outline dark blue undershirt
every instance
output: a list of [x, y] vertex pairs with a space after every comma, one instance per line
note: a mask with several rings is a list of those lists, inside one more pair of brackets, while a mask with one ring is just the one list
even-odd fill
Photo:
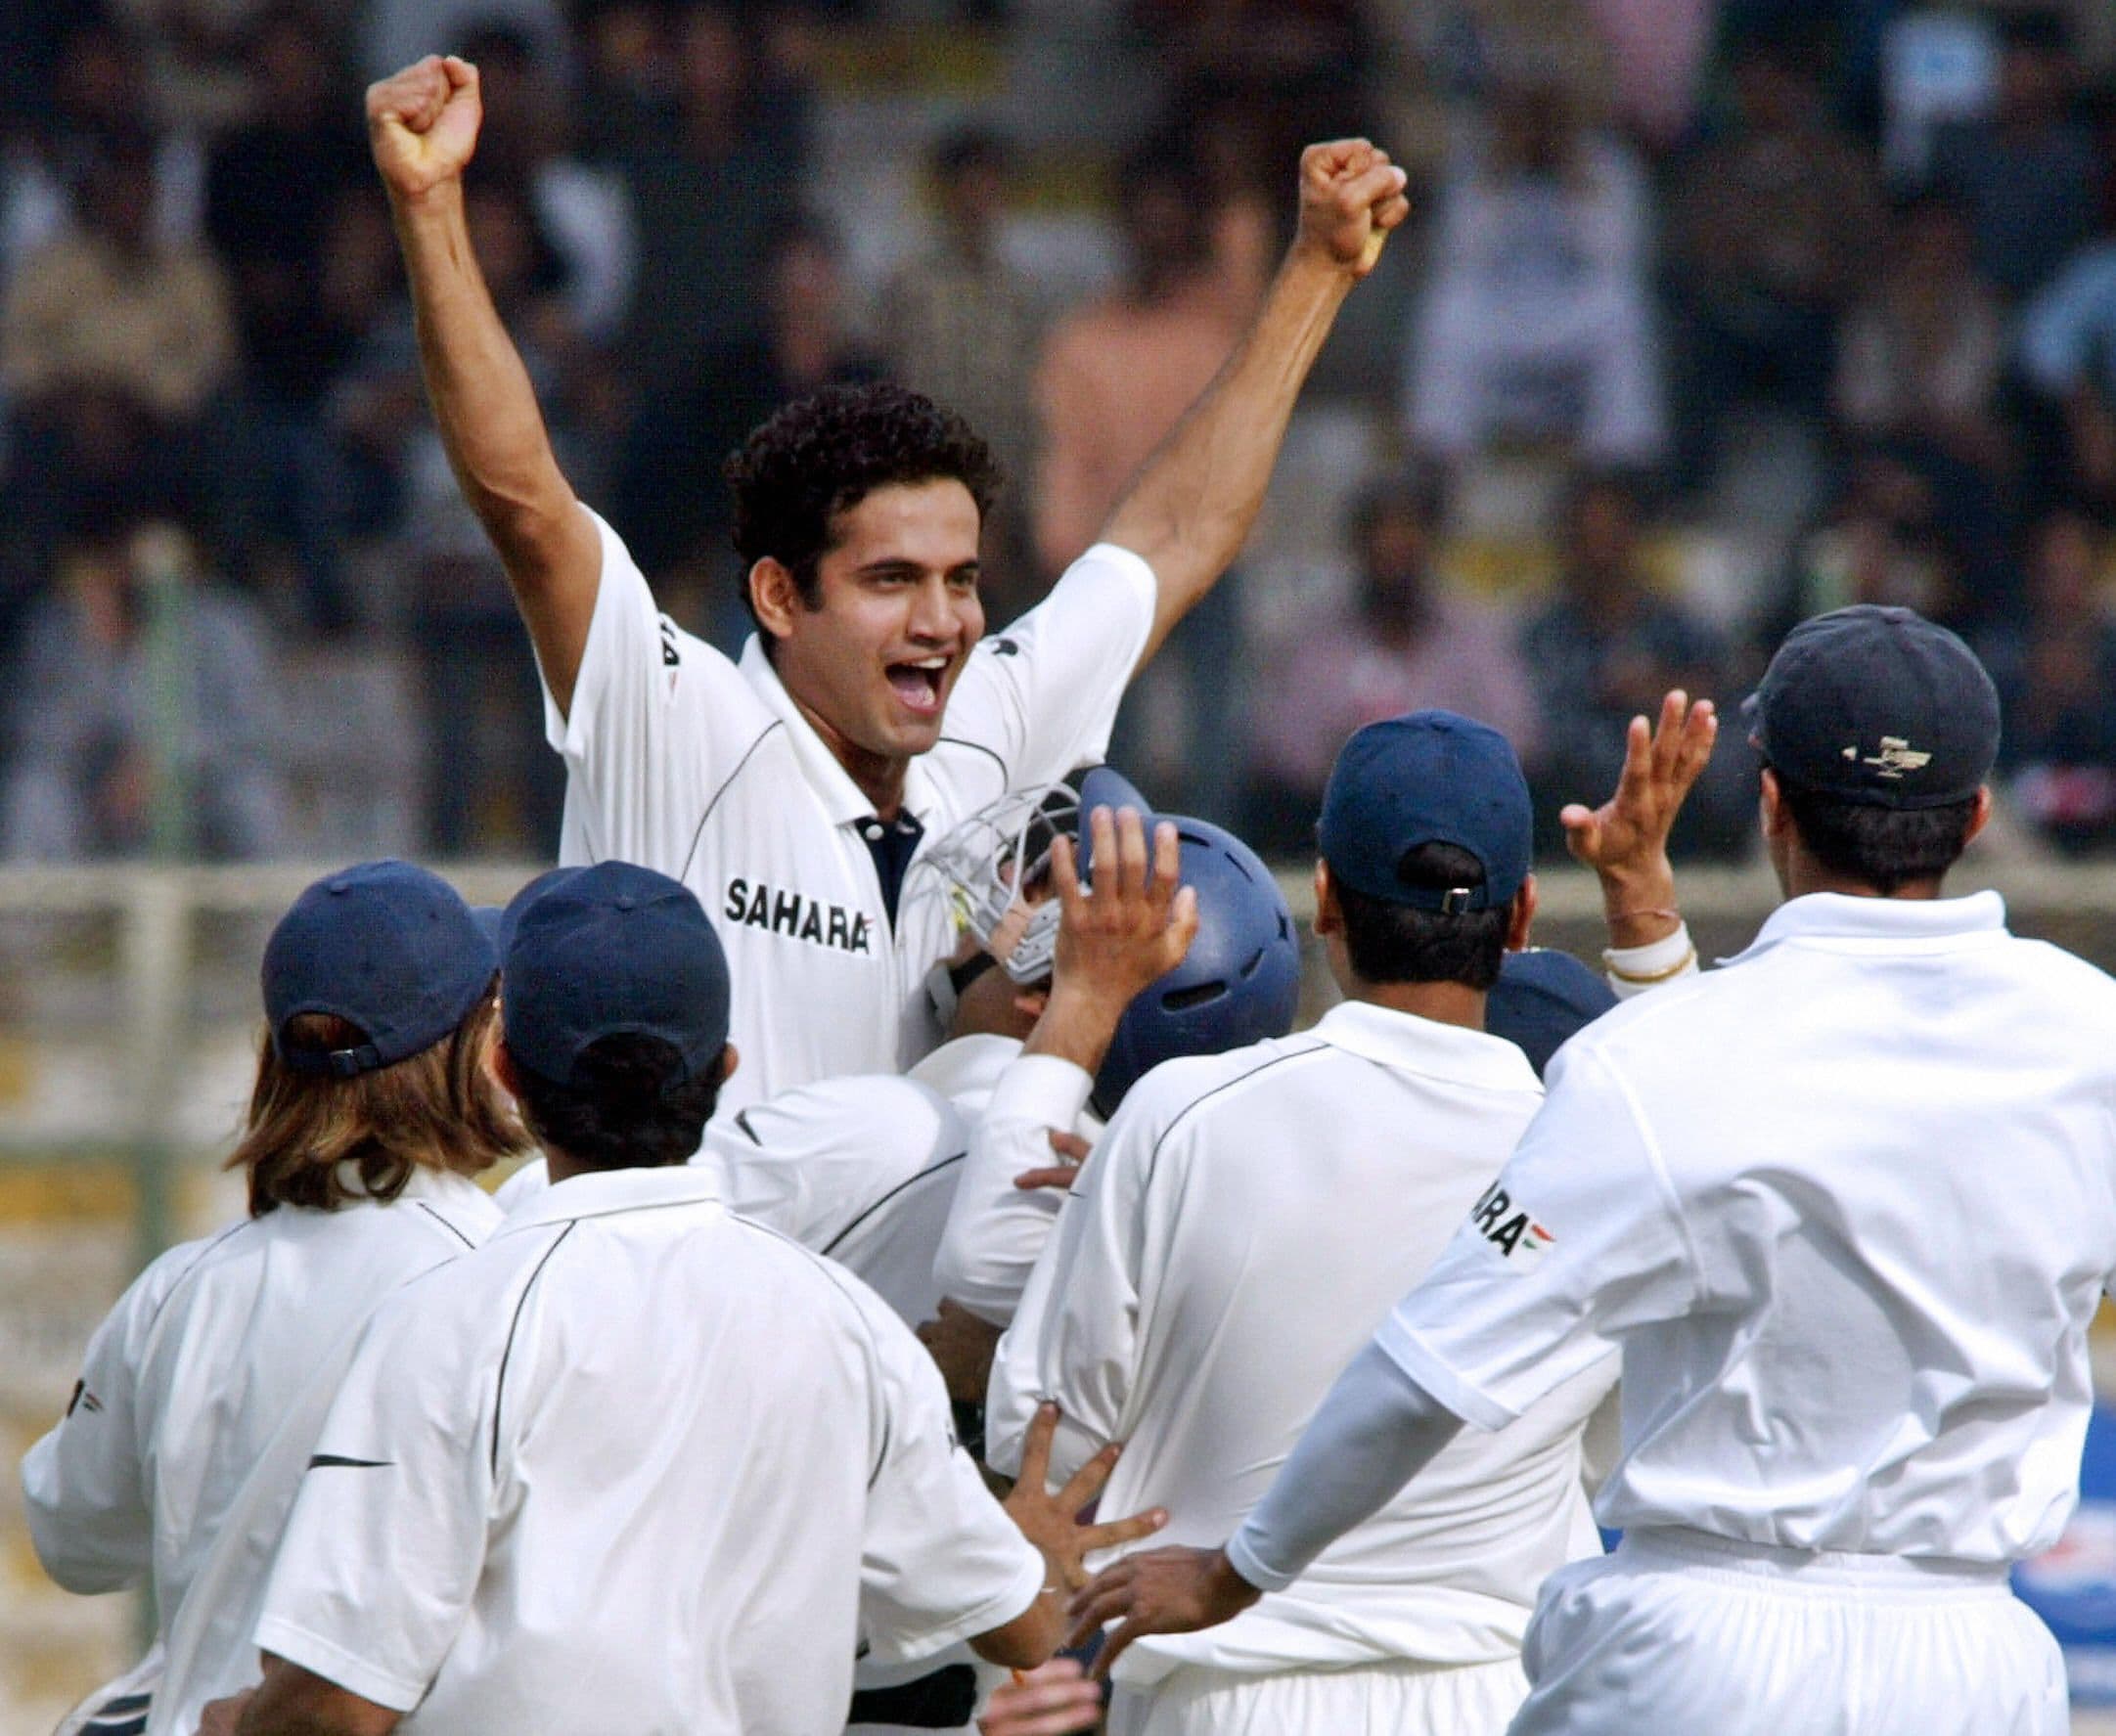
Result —
[[892, 933], [895, 928], [903, 880], [923, 835], [923, 824], [909, 814], [901, 811], [894, 822], [885, 823], [872, 816], [855, 823], [874, 859]]

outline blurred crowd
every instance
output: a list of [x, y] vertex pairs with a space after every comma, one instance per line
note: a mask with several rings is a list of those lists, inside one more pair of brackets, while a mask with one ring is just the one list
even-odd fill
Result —
[[[1418, 213], [1326, 353], [1251, 551], [1129, 700], [1112, 755], [1154, 796], [1296, 852], [1336, 746], [1363, 722], [1431, 703], [1482, 716], [1515, 740], [1546, 809], [1608, 792], [1627, 718], [1674, 684], [1736, 701], [1789, 621], [1854, 600], [1913, 603], [1976, 644], [2005, 698], [2004, 795], [2021, 834], [2069, 851], [2116, 844], [2116, 8], [1833, 0], [914, 0], [737, 6], [643, 0], [113, 0], [0, 6], [0, 854], [12, 860], [498, 852], [550, 856], [562, 791], [524, 633], [428, 421], [387, 210], [365, 159], [364, 82], [440, 46], [478, 64], [489, 116], [472, 183], [475, 245], [578, 492], [621, 528], [672, 615], [731, 646], [742, 632], [720, 461], [776, 404], [828, 380], [892, 376], [955, 404], [987, 435], [1014, 481], [989, 531], [992, 623], [1033, 603], [1230, 350], [1277, 258], [1299, 141], [1366, 129], [1414, 168]], [[1753, 830], [1736, 730], [1685, 819], [1692, 854], [1738, 856]]]

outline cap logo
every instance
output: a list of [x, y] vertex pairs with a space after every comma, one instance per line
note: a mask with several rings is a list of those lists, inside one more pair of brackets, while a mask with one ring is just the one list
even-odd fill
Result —
[[1901, 779], [1907, 772], [1917, 771], [1928, 765], [1932, 757], [1931, 753], [1912, 749], [1904, 737], [1884, 736], [1880, 738], [1878, 755], [1866, 757], [1862, 763], [1877, 769], [1877, 775], [1884, 779]]

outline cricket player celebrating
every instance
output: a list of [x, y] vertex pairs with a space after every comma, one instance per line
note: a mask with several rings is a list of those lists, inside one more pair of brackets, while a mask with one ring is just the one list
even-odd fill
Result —
[[23, 1482], [30, 1536], [47, 1571], [68, 1589], [99, 1593], [148, 1579], [168, 1665], [152, 1700], [137, 1692], [86, 1727], [190, 1733], [205, 1702], [256, 1678], [248, 1624], [325, 1411], [359, 1328], [391, 1289], [482, 1242], [500, 1214], [471, 1177], [518, 1149], [522, 1135], [483, 1064], [498, 1022], [493, 992], [497, 961], [490, 940], [453, 889], [432, 873], [398, 861], [351, 867], [310, 885], [275, 928], [263, 955], [264, 1036], [246, 1132], [229, 1164], [248, 1179], [249, 1215], [217, 1235], [169, 1249], [131, 1285], [92, 1341], [67, 1416], [23, 1459]]
[[481, 124], [476, 69], [457, 59], [429, 58], [368, 91], [369, 133], [407, 264], [430, 403], [460, 482], [508, 570], [545, 680], [549, 736], [569, 767], [562, 860], [622, 859], [661, 868], [694, 888], [724, 937], [737, 986], [732, 1032], [745, 1063], [728, 1087], [725, 1111], [822, 1077], [898, 1071], [933, 1044], [922, 979], [951, 942], [943, 913], [899, 910], [903, 874], [924, 839], [1005, 791], [1050, 782], [1100, 754], [1127, 681], [1230, 563], [1259, 505], [1296, 395], [1344, 297], [1408, 212], [1402, 171], [1364, 140], [1312, 146], [1301, 158], [1298, 232], [1253, 329], [1047, 602], [987, 644], [977, 589], [979, 530], [997, 479], [986, 446], [956, 417], [916, 394], [885, 386], [826, 392], [787, 407], [756, 430], [729, 466], [747, 602], [759, 630], [737, 666], [662, 618], [617, 534], [579, 503], [559, 469], [526, 376], [480, 280], [465, 225], [463, 178]]
[[1751, 705], [1764, 840], [1786, 900], [1738, 958], [1623, 1004], [1577, 1037], [1553, 1061], [1547, 1105], [1442, 1258], [1342, 1376], [1269, 1493], [1225, 1548], [1138, 1555], [1107, 1571], [1078, 1603], [1084, 1624], [1117, 1621], [1110, 1644], [1215, 1624], [1300, 1578], [1336, 1537], [1436, 1470], [1463, 1426], [1502, 1429], [1615, 1346], [1622, 1351], [1623, 1454], [1598, 1504], [1625, 1538], [1613, 1557], [1561, 1569], [1547, 1584], [1524, 1652], [1533, 1690], [1511, 1728], [1527, 1736], [1710, 1730], [1727, 1735], [2056, 1736], [2069, 1722], [2061, 1659], [2051, 1635], [2008, 1591], [2009, 1565], [2053, 1543], [2073, 1506], [2091, 1397], [2087, 1329], [2116, 1264], [2116, 983], [2054, 947], [2010, 937], [1997, 894], [1943, 898], [1943, 877], [1987, 820], [2000, 716], [1992, 682], [1959, 640], [1902, 608], [1855, 607], [1811, 619], [1787, 636]]
[[[1491, 1184], [1543, 1097], [1523, 1050], [1483, 1029], [1484, 1006], [1506, 955], [1526, 945], [1535, 905], [1530, 794], [1511, 748], [1493, 731], [1448, 712], [1422, 712], [1367, 727], [1341, 752], [1321, 811], [1316, 927], [1345, 1000], [1309, 1032], [1164, 1066], [1135, 1088], [1087, 1163], [995, 1361], [987, 1427], [994, 1464], [1010, 1467], [1041, 1401], [1059, 1406], [1058, 1470], [1086, 1462], [1107, 1440], [1127, 1443], [1110, 1494], [1168, 1508], [1177, 1537], [1218, 1538], [1253, 1507], [1330, 1384], [1395, 1300], [1435, 1263], [1465, 1211]], [[1502, 1435], [1456, 1441], [1425, 1481], [1338, 1540], [1309, 1575], [1210, 1634], [1146, 1641], [1123, 1657], [1110, 1729], [1125, 1736], [1294, 1731], [1429, 1730], [1498, 1736], [1526, 1692], [1518, 1652], [1541, 1580], [1563, 1562], [1600, 1550], [1581, 1486], [1581, 1430], [1616, 1377], [1606, 1354], [1546, 1396]]]

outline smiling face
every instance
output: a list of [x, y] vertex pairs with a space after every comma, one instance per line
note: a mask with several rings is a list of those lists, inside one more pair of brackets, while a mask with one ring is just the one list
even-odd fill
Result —
[[985, 624], [978, 585], [979, 512], [968, 487], [952, 478], [878, 487], [833, 518], [833, 541], [817, 561], [816, 602], [803, 601], [788, 569], [773, 560], [759, 561], [750, 576], [751, 593], [761, 624], [774, 637], [773, 661], [784, 685], [863, 788], [879, 795], [872, 780], [892, 777], [899, 790], [905, 761], [936, 744], [947, 698]]

